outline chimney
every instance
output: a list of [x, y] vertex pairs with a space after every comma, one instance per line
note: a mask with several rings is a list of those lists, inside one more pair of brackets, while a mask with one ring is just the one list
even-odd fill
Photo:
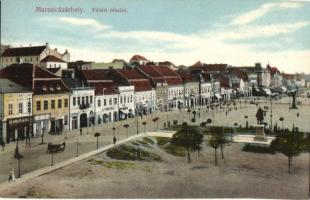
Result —
[[55, 48], [56, 53], [57, 52], [57, 48]]
[[32, 44], [30, 42], [29, 46], [32, 47]]
[[45, 45], [47, 48], [49, 45], [49, 43], [47, 41]]

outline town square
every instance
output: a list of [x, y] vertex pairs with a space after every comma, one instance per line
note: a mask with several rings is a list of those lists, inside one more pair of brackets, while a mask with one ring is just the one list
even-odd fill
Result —
[[[1, 1], [1, 26], [0, 89], [0, 198], [224, 198], [303, 199], [310, 199], [310, 91], [309, 40], [304, 39], [309, 29], [309, 2], [275, 1], [256, 0], [252, 2], [238, 0], [231, 2], [198, 1], [190, 3], [180, 2], [176, 4], [146, 1], [139, 7], [127, 2], [82, 2], [42, 1], [26, 3], [20, 0], [10, 1]], [[18, 27], [34, 31], [33, 35], [14, 31]], [[15, 8], [13, 2], [24, 8], [24, 12]], [[29, 17], [29, 22], [23, 24], [23, 17]], [[155, 19], [154, 15], [161, 16], [166, 20]], [[289, 20], [285, 12], [291, 13]], [[290, 45], [291, 51], [285, 50]]]

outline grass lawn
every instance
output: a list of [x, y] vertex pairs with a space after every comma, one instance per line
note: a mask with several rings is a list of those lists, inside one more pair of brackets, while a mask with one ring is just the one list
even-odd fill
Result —
[[[140, 148], [140, 158], [138, 155], [138, 147], [134, 147], [134, 146], [138, 146], [137, 144], [142, 142], [144, 145], [145, 143], [141, 141], [136, 141], [134, 142], [129, 144], [123, 145], [114, 149], [110, 150], [106, 153], [106, 155], [113, 159], [124, 160], [131, 160], [150, 161], [161, 161], [161, 157], [158, 155], [154, 153], [152, 153], [142, 148]], [[132, 144], [134, 145], [129, 145]]]

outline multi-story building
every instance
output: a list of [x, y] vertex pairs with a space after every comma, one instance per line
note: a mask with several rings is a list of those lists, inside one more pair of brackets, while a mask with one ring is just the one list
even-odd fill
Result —
[[44, 68], [54, 68], [67, 69], [67, 62], [66, 62], [60, 58], [53, 56], [54, 55], [50, 55], [46, 57], [42, 60], [41, 61], [41, 66]]
[[102, 70], [78, 70], [77, 76], [91, 87], [95, 88], [95, 106], [94, 104], [95, 112], [95, 124], [100, 124], [108, 122], [123, 120], [134, 116], [134, 86], [130, 86], [120, 85], [112, 79], [112, 75], [108, 74], [112, 71], [110, 70], [100, 69]]
[[111, 69], [110, 74], [115, 82], [116, 82], [120, 85], [129, 86], [134, 86], [135, 92], [134, 96], [135, 108], [135, 113], [138, 114], [148, 114], [153, 113], [156, 109], [155, 110], [156, 104], [156, 97], [155, 90], [152, 86], [149, 79], [147, 78], [140, 72], [136, 69]]
[[12, 142], [18, 139], [24, 140], [27, 137], [32, 135], [32, 91], [20, 85], [9, 80], [4, 78], [0, 78], [0, 141], [8, 143]]
[[1, 76], [6, 78], [25, 87], [33, 92], [32, 102], [33, 106], [33, 136], [39, 136], [43, 133], [49, 132], [53, 134], [60, 134], [64, 129], [68, 129], [69, 98], [69, 94], [70, 90], [63, 82], [60, 77], [58, 77], [52, 73], [45, 69], [37, 66], [33, 64], [26, 63], [22, 64], [14, 64], [7, 67], [1, 70]]
[[69, 62], [70, 60], [70, 55], [68, 51], [67, 50], [62, 54], [57, 51], [57, 49], [52, 49], [50, 48], [48, 43], [45, 44], [47, 45], [39, 46], [17, 47], [10, 47], [5, 50], [1, 55], [1, 67], [3, 68], [12, 64], [19, 63], [29, 63], [44, 67], [44, 61], [42, 65], [41, 61], [47, 57], [47, 56], [51, 56], [56, 57], [61, 60], [65, 62]]
[[75, 78], [63, 78], [64, 83], [68, 86], [71, 91], [69, 95], [69, 121], [68, 126], [70, 130], [75, 129], [77, 129], [90, 126], [95, 125], [95, 112], [94, 108], [95, 102], [95, 89], [91, 87], [85, 86], [84, 83], [79, 80]]
[[156, 66], [155, 68], [164, 78], [168, 86], [168, 102], [166, 110], [177, 109], [179, 109], [184, 107], [184, 89], [182, 79], [179, 74], [167, 66], [158, 65], [160, 66]]
[[142, 65], [136, 68], [151, 81], [152, 85], [155, 89], [156, 95], [156, 108], [161, 111], [167, 110], [168, 104], [168, 85], [165, 79], [159, 72], [154, 65], [151, 64], [147, 65]]
[[192, 108], [196, 107], [199, 103], [199, 99], [200, 95], [199, 90], [199, 81], [192, 75], [186, 72], [179, 72], [183, 82], [184, 92], [183, 91], [184, 97], [184, 107], [188, 108]]

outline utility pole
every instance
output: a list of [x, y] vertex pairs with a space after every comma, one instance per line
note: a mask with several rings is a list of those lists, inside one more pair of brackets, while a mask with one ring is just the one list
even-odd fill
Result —
[[[139, 134], [139, 130], [138, 121], [138, 116], [136, 116], [136, 120], [137, 130], [137, 136]], [[137, 111], [136, 110], [136, 112], [137, 112]]]
[[273, 114], [272, 113], [272, 98], [270, 94], [270, 125], [271, 133], [273, 133], [273, 129], [272, 118]]

